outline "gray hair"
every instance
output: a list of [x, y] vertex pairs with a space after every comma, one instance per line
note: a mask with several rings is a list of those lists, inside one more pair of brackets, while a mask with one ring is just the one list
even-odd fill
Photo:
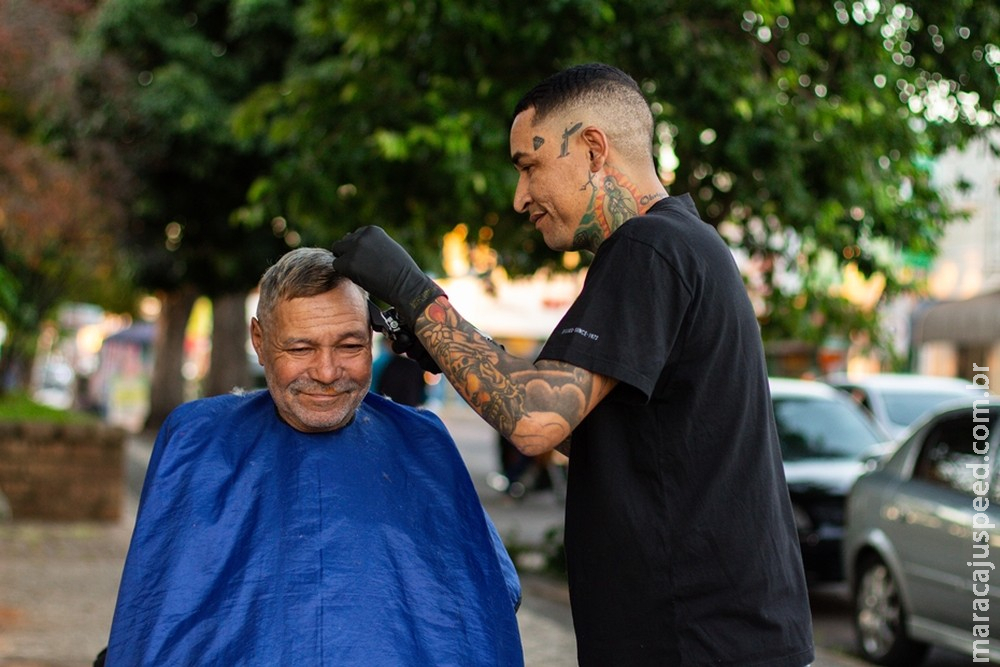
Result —
[[[333, 264], [334, 255], [327, 249], [311, 247], [294, 249], [284, 255], [264, 272], [259, 284], [259, 298], [255, 315], [262, 325], [268, 324], [272, 313], [280, 302], [297, 298], [313, 297], [327, 292], [350, 280], [345, 276], [335, 271]], [[367, 296], [366, 292], [359, 287], [357, 288]]]

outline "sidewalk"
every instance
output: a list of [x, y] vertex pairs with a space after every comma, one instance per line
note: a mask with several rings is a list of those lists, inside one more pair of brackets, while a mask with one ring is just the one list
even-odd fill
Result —
[[[135, 515], [136, 495], [129, 493], [121, 520], [112, 524], [20, 522], [0, 524], [0, 667], [89, 667], [94, 656], [106, 643], [121, 571]], [[465, 406], [449, 404], [440, 412], [460, 448], [487, 509], [502, 535], [524, 545], [543, 544], [547, 532], [562, 525], [562, 506], [552, 493], [536, 493], [516, 502], [488, 488], [485, 475], [496, 469], [496, 445], [492, 431]], [[539, 575], [525, 574], [522, 579], [524, 599], [519, 615], [527, 667], [571, 667], [577, 663], [566, 589], [562, 583]], [[128, 459], [133, 478], [148, 457], [149, 442], [134, 438], [128, 443]], [[864, 663], [819, 649], [814, 667], [861, 667]]]
[[106, 643], [122, 565], [132, 525], [133, 510], [115, 524], [17, 522], [0, 526], [0, 664], [4, 667], [88, 667], [97, 653]]

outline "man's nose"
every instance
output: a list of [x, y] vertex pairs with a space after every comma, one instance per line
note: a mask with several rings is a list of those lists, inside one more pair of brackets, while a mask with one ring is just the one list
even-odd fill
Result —
[[315, 362], [312, 366], [312, 374], [314, 379], [320, 382], [329, 383], [337, 379], [341, 373], [342, 367], [338, 356], [334, 350], [322, 350], [317, 353]]
[[528, 188], [525, 180], [522, 175], [518, 180], [514, 195], [513, 206], [516, 212], [521, 213], [527, 213], [527, 208], [530, 201], [530, 197], [528, 193]]

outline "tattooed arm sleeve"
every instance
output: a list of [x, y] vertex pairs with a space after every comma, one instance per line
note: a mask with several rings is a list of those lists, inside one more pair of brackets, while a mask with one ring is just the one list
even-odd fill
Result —
[[545, 360], [535, 363], [509, 355], [462, 318], [445, 297], [438, 297], [417, 319], [415, 329], [424, 346], [465, 401], [491, 425], [525, 454], [536, 455], [558, 447], [567, 450], [570, 433], [598, 402], [613, 388], [616, 381], [563, 362]]

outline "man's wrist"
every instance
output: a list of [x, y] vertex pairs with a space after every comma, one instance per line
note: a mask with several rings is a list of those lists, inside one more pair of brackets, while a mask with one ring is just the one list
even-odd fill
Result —
[[428, 280], [428, 282], [420, 292], [407, 303], [406, 323], [411, 329], [415, 326], [417, 318], [426, 310], [428, 306], [441, 296], [447, 296], [443, 289], [431, 280]]

